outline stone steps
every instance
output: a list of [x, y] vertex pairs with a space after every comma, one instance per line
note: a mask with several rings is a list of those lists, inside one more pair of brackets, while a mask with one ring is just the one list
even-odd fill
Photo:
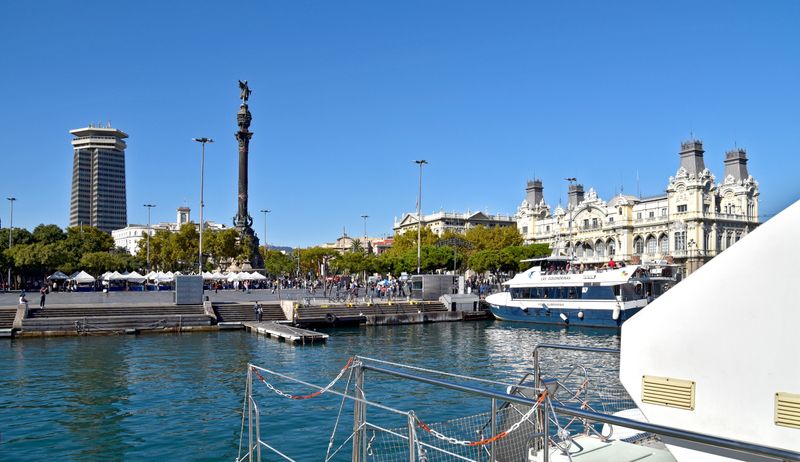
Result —
[[297, 315], [295, 321], [299, 324], [325, 324], [359, 322], [365, 322], [368, 316], [394, 316], [447, 311], [446, 307], [440, 303], [431, 303], [413, 304], [405, 302], [391, 305], [387, 304], [357, 305], [350, 306], [344, 305], [299, 306], [296, 311]]
[[11, 329], [13, 326], [13, 322], [15, 318], [16, 313], [16, 309], [0, 309], [0, 329]]
[[[215, 304], [214, 309], [218, 322], [235, 322], [256, 321], [256, 315], [253, 309], [253, 304]], [[262, 321], [282, 321], [286, 320], [285, 316], [279, 304], [261, 304], [263, 312]]]
[[206, 327], [212, 325], [212, 320], [208, 316], [195, 314], [183, 315], [164, 315], [158, 314], [145, 316], [123, 316], [89, 317], [80, 318], [76, 317], [51, 317], [27, 319], [23, 320], [22, 327], [23, 334], [29, 333], [58, 332], [66, 334], [85, 333], [83, 334], [100, 333], [114, 331], [124, 331], [128, 329], [135, 329], [139, 331], [154, 330], [152, 331], [196, 327]]
[[111, 305], [107, 306], [99, 305], [56, 305], [45, 309], [33, 308], [29, 310], [27, 319], [47, 318], [82, 317], [136, 316], [189, 315], [203, 315], [204, 311], [202, 305], [147, 305], [133, 306]]

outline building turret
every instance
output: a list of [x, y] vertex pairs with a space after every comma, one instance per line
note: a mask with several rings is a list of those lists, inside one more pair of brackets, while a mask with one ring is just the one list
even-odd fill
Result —
[[190, 208], [185, 206], [177, 207], [177, 212], [176, 223], [179, 229], [183, 225], [190, 222]]
[[568, 200], [569, 208], [575, 209], [580, 203], [584, 201], [584, 190], [582, 184], [570, 184], [568, 191]]
[[749, 177], [747, 167], [747, 158], [745, 149], [738, 148], [727, 152], [724, 162], [725, 168], [724, 178], [731, 176], [737, 181], [741, 181], [745, 180]]
[[532, 208], [542, 203], [543, 199], [543, 186], [542, 181], [538, 179], [534, 179], [533, 181], [528, 181], [526, 189], [526, 195], [525, 199]]
[[680, 156], [681, 160], [681, 167], [685, 169], [688, 174], [694, 174], [696, 175], [702, 172], [705, 168], [703, 156], [704, 152], [702, 142], [699, 140], [690, 140], [682, 143], [681, 146]]

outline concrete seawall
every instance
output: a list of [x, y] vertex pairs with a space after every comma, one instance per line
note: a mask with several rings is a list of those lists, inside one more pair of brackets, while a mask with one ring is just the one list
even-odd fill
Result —
[[[19, 307], [2, 309], [0, 319], [4, 324], [0, 326], [6, 337], [108, 335], [152, 333], [169, 333], [243, 328], [245, 322], [256, 321], [254, 302], [207, 302], [200, 305], [150, 304], [63, 304], [44, 309]], [[258, 303], [262, 308], [262, 320], [267, 321], [287, 321], [298, 326], [373, 325], [388, 325], [462, 321], [488, 318], [486, 312], [471, 312], [449, 311], [440, 303], [413, 302], [366, 304], [339, 304], [303, 306], [291, 301]]]

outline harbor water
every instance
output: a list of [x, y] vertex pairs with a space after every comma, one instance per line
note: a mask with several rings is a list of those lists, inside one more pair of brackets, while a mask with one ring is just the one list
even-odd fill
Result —
[[[238, 452], [247, 362], [251, 362], [322, 386], [335, 376], [351, 355], [358, 355], [512, 383], [532, 369], [531, 352], [536, 343], [557, 343], [612, 348], [619, 348], [618, 331], [565, 329], [492, 321], [357, 328], [341, 328], [327, 331], [331, 336], [326, 345], [293, 346], [241, 331], [129, 336], [109, 336], [17, 339], [0, 344], [0, 452], [3, 460], [234, 460]], [[323, 460], [341, 400], [331, 394], [304, 401], [285, 400], [256, 381], [254, 391], [262, 410], [262, 438], [298, 461]], [[412, 410], [429, 422], [488, 410], [489, 402], [472, 399], [465, 395], [367, 373], [365, 389], [367, 397], [401, 410]], [[590, 359], [593, 372], [610, 377], [616, 376], [616, 358]], [[352, 428], [352, 419], [345, 410], [335, 445], [340, 444]], [[279, 380], [274, 384], [291, 393], [304, 394], [315, 390]], [[347, 460], [350, 451], [344, 451], [336, 460]], [[570, 358], [586, 363], [586, 358]]]

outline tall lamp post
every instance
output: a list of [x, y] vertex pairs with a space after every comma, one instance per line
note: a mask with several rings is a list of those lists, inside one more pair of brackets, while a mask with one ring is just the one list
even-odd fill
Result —
[[199, 230], [199, 247], [198, 274], [202, 276], [202, 268], [203, 264], [202, 257], [202, 246], [203, 224], [203, 213], [204, 203], [203, 199], [204, 179], [204, 151], [206, 143], [212, 143], [213, 139], [204, 137], [202, 138], [193, 138], [193, 140], [202, 144], [201, 153], [201, 164], [200, 187], [200, 207]]
[[148, 217], [147, 236], [147, 252], [146, 256], [147, 260], [147, 267], [148, 273], [150, 270], [150, 252], [151, 218], [151, 209], [157, 205], [151, 204], [144, 204], [143, 206], [147, 208]]
[[362, 215], [361, 217], [364, 221], [364, 248], [365, 254], [367, 251], [367, 219], [370, 217], [367, 215]]
[[264, 214], [264, 236], [263, 234], [264, 244], [265, 256], [266, 258], [266, 253], [268, 250], [267, 235], [267, 213], [271, 213], [271, 210], [267, 209], [263, 209], [259, 211]]
[[[12, 242], [13, 224], [13, 205], [15, 200], [16, 202], [16, 197], [6, 197], [10, 204], [10, 214], [9, 237], [9, 243], [8, 248], [11, 249], [13, 241]], [[11, 282], [11, 267], [12, 263], [9, 261], [8, 273], [7, 282], [7, 287], [9, 291], [12, 289]]]
[[414, 162], [419, 165], [419, 186], [417, 206], [418, 233], [417, 246], [417, 274], [421, 274], [421, 207], [422, 185], [422, 175], [423, 165], [429, 163], [423, 159], [421, 160], [415, 160]]

